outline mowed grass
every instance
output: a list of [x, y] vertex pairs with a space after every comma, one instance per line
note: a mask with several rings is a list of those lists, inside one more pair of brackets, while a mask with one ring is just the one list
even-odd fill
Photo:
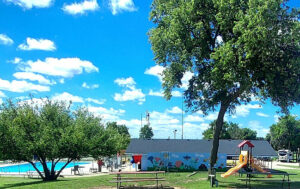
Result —
[[[76, 189], [83, 188], [115, 188], [116, 184], [108, 182], [115, 176], [109, 175], [103, 176], [80, 177], [74, 178], [61, 178], [57, 181], [48, 182], [44, 182], [38, 179], [33, 179], [13, 177], [0, 177], [0, 189], [5, 188], [37, 188], [54, 189], [59, 188], [65, 189], [72, 188]], [[165, 176], [161, 175], [167, 180], [160, 183], [166, 186], [176, 187], [190, 189], [203, 189], [210, 188], [210, 184], [207, 180], [207, 172], [199, 172], [193, 176], [187, 177], [192, 173], [167, 173]], [[218, 172], [217, 177], [219, 184], [219, 188], [246, 188], [245, 181], [240, 181], [240, 177], [238, 175], [225, 178], [221, 178]], [[263, 189], [272, 188], [281, 188], [281, 183], [265, 182], [252, 182], [251, 184], [252, 188], [259, 188]], [[285, 170], [289, 173], [295, 173], [299, 175], [291, 175], [290, 178], [293, 182], [291, 184], [291, 188], [300, 188], [300, 170]], [[136, 185], [143, 186], [150, 185], [154, 185], [154, 182], [141, 182]], [[277, 180], [282, 179], [282, 176], [273, 176], [270, 180]], [[285, 184], [284, 188], [288, 188], [287, 184]], [[132, 183], [126, 185], [133, 185]], [[139, 175], [135, 176], [139, 178]]]

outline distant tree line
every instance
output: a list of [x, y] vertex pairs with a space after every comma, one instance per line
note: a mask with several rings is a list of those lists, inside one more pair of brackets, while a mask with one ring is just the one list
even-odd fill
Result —
[[[257, 137], [257, 132], [252, 130], [248, 128], [240, 128], [238, 124], [230, 122], [226, 122], [226, 120], [223, 124], [223, 126], [220, 135], [220, 139], [232, 139], [239, 140], [237, 139], [245, 140], [249, 140], [262, 139]], [[216, 126], [216, 120], [209, 124], [209, 128], [205, 130], [202, 134], [204, 139], [212, 139], [214, 134], [214, 130]]]

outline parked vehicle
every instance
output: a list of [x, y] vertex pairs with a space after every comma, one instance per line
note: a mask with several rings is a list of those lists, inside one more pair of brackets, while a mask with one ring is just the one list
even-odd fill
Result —
[[286, 150], [282, 149], [284, 150], [279, 150], [278, 153], [278, 159], [280, 162], [285, 161], [285, 162], [289, 162], [293, 160], [293, 154], [290, 150]]

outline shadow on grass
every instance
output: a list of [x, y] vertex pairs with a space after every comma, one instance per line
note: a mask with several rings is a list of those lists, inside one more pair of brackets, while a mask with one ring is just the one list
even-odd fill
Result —
[[48, 181], [43, 181], [39, 179], [31, 179], [36, 181], [28, 182], [24, 182], [9, 184], [5, 184], [4, 186], [0, 187], [0, 189], [12, 188], [16, 187], [29, 186], [33, 185], [33, 186], [38, 184], [49, 183], [59, 182], [63, 181], [67, 181], [69, 180], [64, 180]]
[[[254, 181], [252, 182], [251, 183], [251, 188], [254, 189], [269, 189], [280, 188], [284, 188], [299, 189], [300, 187], [300, 181], [291, 181], [290, 184], [290, 188], [287, 182], [284, 182], [283, 186], [282, 187], [282, 182], [278, 182], [274, 183], [270, 182], [258, 182]], [[219, 180], [219, 187], [224, 188], [240, 188], [238, 189], [244, 188], [250, 188], [249, 183], [247, 187], [245, 183], [231, 182], [222, 181], [221, 183]]]

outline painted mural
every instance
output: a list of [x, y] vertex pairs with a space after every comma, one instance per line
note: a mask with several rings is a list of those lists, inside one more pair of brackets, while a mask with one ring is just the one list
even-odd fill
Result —
[[[210, 167], [209, 161], [210, 154], [208, 153], [178, 153], [166, 152], [162, 152], [160, 153], [147, 153], [149, 154], [143, 156], [142, 161], [142, 170], [159, 170], [157, 169], [164, 170], [168, 169], [170, 170], [183, 171], [206, 170]], [[218, 159], [215, 167], [218, 169], [222, 169], [226, 168], [226, 154], [218, 154]]]

